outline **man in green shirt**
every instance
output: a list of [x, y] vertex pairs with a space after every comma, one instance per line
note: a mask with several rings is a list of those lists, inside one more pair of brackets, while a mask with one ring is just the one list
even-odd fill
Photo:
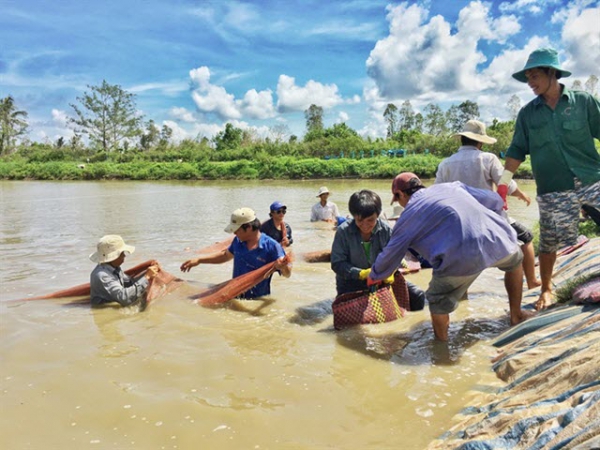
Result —
[[540, 232], [539, 255], [541, 284], [541, 293], [536, 305], [536, 309], [543, 309], [550, 304], [552, 297], [552, 275], [558, 249], [563, 246], [576, 244], [579, 216], [582, 204], [589, 204], [597, 208], [600, 206], [600, 156], [595, 147], [594, 138], [600, 139], [600, 102], [587, 92], [569, 90], [557, 81], [572, 74], [560, 67], [557, 53], [554, 49], [542, 48], [531, 53], [525, 67], [512, 75], [516, 80], [527, 83], [537, 97], [522, 108], [518, 115], [512, 142], [507, 151], [505, 169], [498, 186], [498, 192], [505, 201], [509, 182], [523, 160], [529, 155], [537, 188], [537, 198], [540, 214]]

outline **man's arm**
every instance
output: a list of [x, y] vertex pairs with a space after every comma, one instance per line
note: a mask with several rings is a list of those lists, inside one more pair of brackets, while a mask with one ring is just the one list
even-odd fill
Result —
[[191, 268], [196, 266], [200, 264], [220, 264], [231, 260], [234, 256], [230, 251], [226, 249], [219, 252], [196, 258], [188, 260], [181, 265], [180, 270], [184, 272], [189, 272]]
[[506, 157], [505, 168], [503, 173], [498, 183], [497, 191], [503, 201], [503, 209], [508, 210], [507, 197], [509, 189], [509, 184], [513, 181], [512, 178], [515, 173], [522, 162], [516, 158]]

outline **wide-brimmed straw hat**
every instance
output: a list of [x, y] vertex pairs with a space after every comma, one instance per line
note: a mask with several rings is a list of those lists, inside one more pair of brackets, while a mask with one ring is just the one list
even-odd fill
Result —
[[243, 225], [254, 221], [256, 218], [255, 212], [249, 208], [245, 207], [236, 210], [232, 213], [231, 217], [230, 222], [225, 229], [225, 232], [230, 233], [234, 233]]
[[124, 252], [131, 254], [135, 251], [135, 247], [130, 245], [125, 244], [125, 243], [121, 236], [117, 235], [108, 235], [101, 237], [97, 244], [97, 251], [88, 256], [90, 260], [96, 263], [104, 263], [113, 261], [119, 257]]
[[484, 123], [476, 120], [468, 120], [464, 125], [462, 131], [455, 133], [452, 137], [460, 138], [460, 136], [464, 136], [470, 139], [487, 144], [493, 144], [497, 142], [496, 138], [491, 137], [486, 134], [486, 127]]
[[559, 73], [562, 78], [570, 76], [571, 72], [565, 70], [560, 67], [557, 50], [550, 48], [541, 48], [534, 51], [530, 54], [525, 66], [522, 70], [512, 74], [512, 77], [521, 82], [525, 83], [528, 81], [525, 73], [526, 71], [534, 68], [547, 67], [555, 69]]
[[320, 197], [321, 195], [330, 193], [327, 187], [325, 186], [321, 186], [319, 190], [317, 195], [316, 196], [316, 197]]

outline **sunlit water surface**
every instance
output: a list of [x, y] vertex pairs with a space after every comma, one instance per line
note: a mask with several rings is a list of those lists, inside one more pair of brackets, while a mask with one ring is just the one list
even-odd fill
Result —
[[[489, 359], [496, 353], [489, 340], [507, 328], [507, 302], [499, 270], [486, 271], [469, 291], [469, 296], [452, 315], [450, 345], [434, 343], [427, 308], [394, 322], [333, 332], [330, 304], [335, 294], [334, 274], [327, 263], [304, 263], [302, 253], [330, 248], [335, 232], [326, 224], [308, 222], [319, 186], [327, 184], [342, 213], [346, 214], [350, 193], [367, 187], [380, 193], [389, 215], [390, 181], [343, 180], [273, 182], [0, 182], [0, 447], [7, 449], [314, 449], [421, 449], [449, 427], [451, 417], [459, 411], [470, 391], [487, 388], [477, 383], [490, 371]], [[44, 294], [86, 282], [94, 265], [87, 259], [100, 235], [118, 233], [137, 249], [126, 261], [125, 268], [154, 257], [167, 271], [178, 275], [180, 264], [200, 248], [229, 237], [223, 230], [233, 209], [249, 205], [265, 220], [270, 202], [278, 199], [288, 204], [287, 222], [293, 227], [295, 260], [292, 278], [273, 277], [271, 297], [257, 301], [233, 301], [223, 308], [205, 309], [188, 298], [203, 288], [230, 278], [232, 264], [198, 266], [182, 277], [189, 283], [141, 312], [131, 308], [90, 309], [65, 299], [15, 302], [10, 300]], [[537, 220], [537, 206], [511, 202], [511, 214], [529, 226]], [[424, 270], [408, 278], [425, 289], [431, 274]], [[522, 187], [533, 196], [534, 185], [522, 182]]]

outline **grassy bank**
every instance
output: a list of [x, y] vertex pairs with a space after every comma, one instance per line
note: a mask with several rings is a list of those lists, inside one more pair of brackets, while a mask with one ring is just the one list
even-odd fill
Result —
[[[32, 162], [15, 160], [0, 160], [0, 179], [21, 180], [100, 180], [111, 179], [134, 180], [206, 180], [229, 179], [298, 179], [351, 178], [380, 179], [391, 178], [403, 171], [411, 171], [424, 178], [434, 178], [439, 163], [443, 158], [432, 155], [411, 155], [403, 158], [393, 157], [378, 157], [359, 159], [344, 158], [332, 159], [281, 157], [265, 157], [255, 160], [187, 162], [153, 162], [149, 161], [115, 162], [97, 162], [85, 163], [69, 161]], [[525, 161], [516, 175], [521, 178], [531, 178], [530, 163]]]

